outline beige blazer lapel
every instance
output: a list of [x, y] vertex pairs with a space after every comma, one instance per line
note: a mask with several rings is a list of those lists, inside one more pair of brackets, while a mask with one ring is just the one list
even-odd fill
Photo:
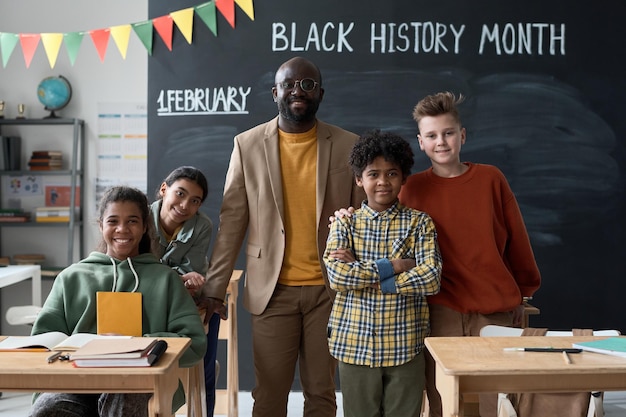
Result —
[[265, 133], [264, 142], [265, 159], [269, 176], [270, 184], [275, 204], [280, 214], [281, 219], [284, 225], [284, 203], [282, 185], [282, 180], [280, 159], [279, 142], [277, 123], [269, 123]]
[[317, 128], [317, 150], [318, 154], [316, 186], [316, 214], [318, 229], [320, 228], [320, 221], [324, 205], [327, 185], [331, 151], [332, 149], [332, 141], [329, 139], [331, 135], [327, 127], [318, 123]]

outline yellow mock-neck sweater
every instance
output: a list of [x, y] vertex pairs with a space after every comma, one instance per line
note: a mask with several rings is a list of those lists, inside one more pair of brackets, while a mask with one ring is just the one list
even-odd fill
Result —
[[304, 133], [289, 133], [279, 130], [280, 153], [282, 182], [285, 214], [286, 250], [278, 283], [286, 285], [295, 286], [323, 285], [323, 280], [317, 247], [316, 190], [317, 144], [316, 127]]

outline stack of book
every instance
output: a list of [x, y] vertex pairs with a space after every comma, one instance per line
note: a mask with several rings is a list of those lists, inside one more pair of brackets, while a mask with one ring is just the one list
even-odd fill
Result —
[[31, 212], [26, 212], [21, 209], [0, 209], [0, 222], [26, 222], [30, 221], [31, 216]]
[[70, 206], [58, 206], [56, 207], [39, 207], [35, 209], [36, 217], [35, 216], [36, 222], [70, 222]]
[[69, 358], [75, 367], [146, 367], [154, 365], [167, 349], [167, 342], [156, 338], [140, 337], [132, 337], [134, 338], [120, 340], [112, 339], [95, 339], [89, 342], [74, 352], [70, 354]]
[[62, 169], [63, 162], [62, 159], [62, 151], [42, 150], [33, 151], [30, 159], [28, 163], [30, 170], [55, 170]]

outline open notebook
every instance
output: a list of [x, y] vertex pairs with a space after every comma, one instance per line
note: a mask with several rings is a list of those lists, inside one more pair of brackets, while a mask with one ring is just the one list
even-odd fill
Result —
[[14, 351], [18, 350], [25, 351], [75, 351], [94, 339], [109, 339], [113, 340], [126, 339], [130, 339], [130, 336], [115, 336], [101, 335], [86, 333], [76, 333], [69, 336], [61, 332], [49, 332], [31, 336], [9, 336], [0, 342], [0, 351]]

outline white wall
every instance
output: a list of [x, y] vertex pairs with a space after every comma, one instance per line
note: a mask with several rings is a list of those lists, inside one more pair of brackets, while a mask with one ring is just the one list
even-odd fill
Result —
[[[90, 36], [85, 33], [75, 64], [71, 66], [64, 44], [62, 45], [55, 67], [51, 69], [41, 41], [27, 70], [19, 43], [15, 48], [5, 69], [0, 63], [0, 99], [6, 102], [5, 117], [16, 117], [18, 103], [26, 104], [28, 118], [41, 118], [48, 114], [37, 98], [37, 86], [43, 78], [53, 75], [62, 75], [70, 81], [73, 91], [72, 100], [66, 108], [57, 113], [61, 116], [85, 119], [86, 158], [85, 199], [86, 204], [85, 253], [89, 253], [99, 241], [99, 234], [94, 222], [94, 181], [96, 170], [97, 105], [102, 102], [145, 102], [147, 98], [147, 71], [148, 53], [135, 34], [131, 33], [129, 48], [125, 61], [110, 38], [105, 61], [101, 62]], [[148, 0], [26, 0], [26, 1], [0, 1], [0, 32], [17, 33], [73, 32], [105, 28], [117, 25], [145, 21], [148, 17]], [[19, 286], [13, 291], [2, 290], [2, 322], [5, 328], [4, 311], [8, 305], [29, 303], [29, 286]], [[4, 228], [0, 230], [2, 236], [2, 250], [28, 240], [30, 229]], [[45, 229], [37, 229], [33, 238], [51, 248], [64, 247], [57, 240], [58, 234], [45, 233]], [[24, 234], [7, 241], [8, 232]], [[65, 260], [65, 251], [55, 256]]]

